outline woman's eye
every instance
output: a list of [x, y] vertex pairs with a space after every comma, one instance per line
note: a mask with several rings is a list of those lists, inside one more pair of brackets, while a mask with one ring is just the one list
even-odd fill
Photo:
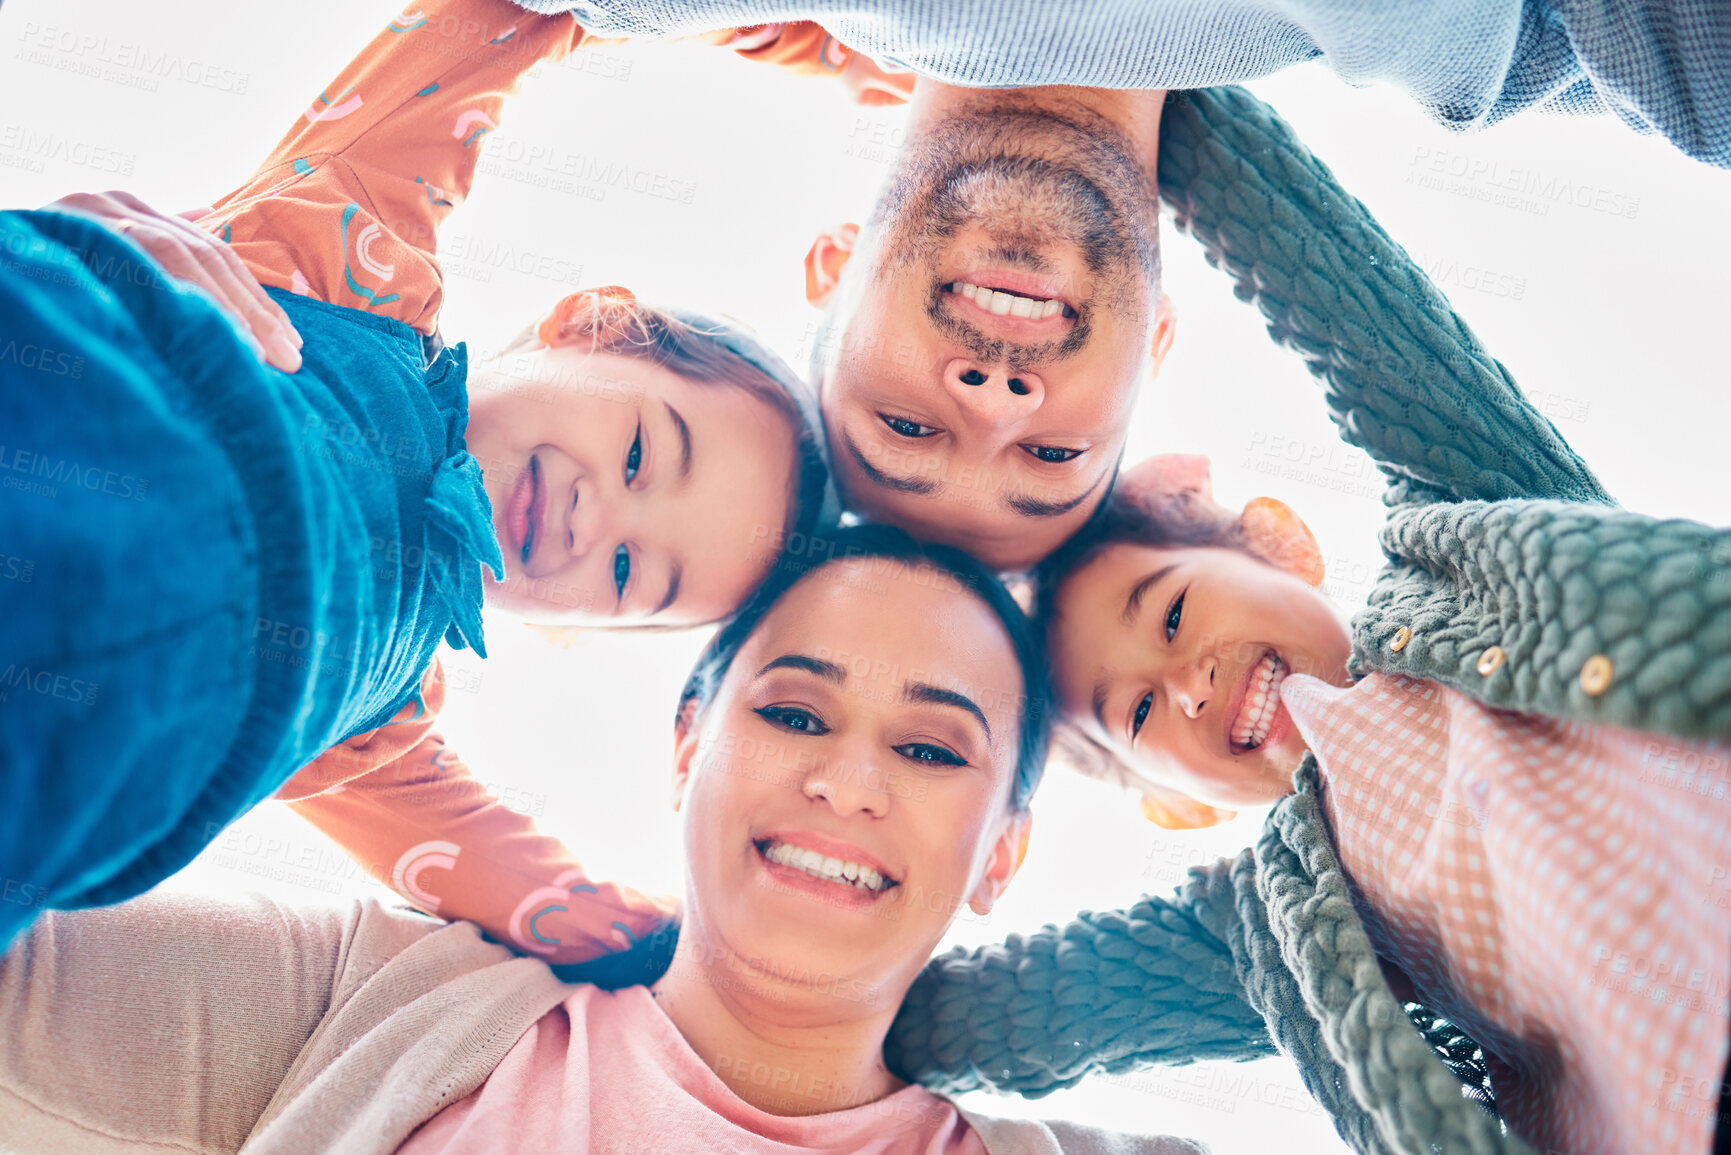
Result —
[[622, 600], [625, 587], [631, 574], [631, 562], [629, 552], [626, 546], [622, 544], [615, 550], [613, 574], [618, 595]]
[[914, 761], [951, 766], [967, 766], [966, 760], [945, 747], [924, 743], [911, 743], [893, 748], [900, 755]]
[[640, 468], [642, 459], [641, 436], [641, 424], [639, 424], [630, 447], [626, 456], [625, 467], [625, 479], [628, 485], [635, 478]]
[[1132, 741], [1136, 737], [1146, 720], [1152, 704], [1152, 693], [1148, 692], [1138, 703], [1131, 724], [1131, 735]]
[[1084, 450], [1045, 446], [1024, 446], [1023, 448], [1038, 460], [1051, 463], [1060, 463], [1070, 461], [1081, 455]]
[[1173, 639], [1179, 627], [1182, 615], [1183, 606], [1187, 590], [1181, 592], [1169, 608], [1164, 624], [1166, 637], [1169, 642]]
[[940, 431], [935, 427], [925, 425], [903, 418], [880, 414], [880, 417], [891, 430], [903, 436], [914, 438], [922, 438], [929, 437]]
[[754, 712], [772, 724], [792, 731], [817, 735], [828, 733], [828, 728], [821, 719], [809, 711], [798, 707], [769, 706], [755, 709]]

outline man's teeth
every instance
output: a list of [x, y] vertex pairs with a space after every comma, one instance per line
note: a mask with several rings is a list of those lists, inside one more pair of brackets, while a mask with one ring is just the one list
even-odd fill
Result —
[[944, 286], [946, 291], [973, 301], [995, 315], [1008, 315], [1037, 320], [1059, 315], [1074, 316], [1073, 312], [1061, 300], [1039, 298], [1000, 290], [996, 290], [964, 282], [954, 282]]
[[1271, 652], [1266, 654], [1252, 673], [1248, 690], [1231, 730], [1231, 740], [1234, 745], [1245, 750], [1255, 749], [1266, 739], [1277, 713], [1279, 702], [1279, 690], [1288, 670], [1276, 655]]
[[775, 842], [762, 851], [770, 862], [794, 868], [822, 879], [851, 885], [857, 888], [877, 892], [886, 889], [889, 883], [875, 868], [822, 855], [814, 851], [785, 843]]

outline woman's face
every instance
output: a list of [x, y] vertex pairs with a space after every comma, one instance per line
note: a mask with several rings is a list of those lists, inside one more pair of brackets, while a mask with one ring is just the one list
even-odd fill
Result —
[[504, 582], [486, 582], [489, 602], [537, 622], [693, 624], [715, 620], [733, 611], [768, 570], [792, 501], [796, 437], [788, 419], [740, 387], [689, 381], [669, 369], [638, 358], [559, 346], [508, 359], [474, 375], [467, 444], [480, 465], [507, 574]]
[[960, 904], [990, 900], [1014, 868], [1022, 826], [1008, 807], [1018, 748], [1022, 685], [1017, 655], [993, 612], [947, 575], [878, 558], [831, 563], [800, 580], [769, 612], [737, 655], [716, 694], [681, 740], [676, 776], [686, 814], [686, 929], [706, 958], [743, 959], [779, 978], [870, 1007], [893, 1007], [936, 946]]
[[1175, 789], [1209, 805], [1230, 808], [1268, 803], [1288, 793], [1305, 745], [1280, 699], [1281, 683], [1294, 671], [1344, 686], [1351, 639], [1336, 610], [1320, 592], [1290, 574], [1234, 548], [1154, 548], [1118, 544], [1107, 547], [1067, 579], [1058, 593], [1049, 641], [1059, 707], [1065, 719], [1111, 750], [1153, 785]]

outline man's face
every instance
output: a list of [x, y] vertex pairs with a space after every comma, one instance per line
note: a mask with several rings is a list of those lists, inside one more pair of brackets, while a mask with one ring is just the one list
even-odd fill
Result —
[[1012, 104], [1008, 109], [954, 114], [911, 143], [837, 290], [821, 398], [833, 466], [849, 508], [967, 550], [999, 569], [1018, 569], [1038, 561], [1084, 523], [1109, 489], [1138, 385], [1147, 374], [1155, 328], [1158, 226], [1152, 181], [1108, 121], [1064, 116]]

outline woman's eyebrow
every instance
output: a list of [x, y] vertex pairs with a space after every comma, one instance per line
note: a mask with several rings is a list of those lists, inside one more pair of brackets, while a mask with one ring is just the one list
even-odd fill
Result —
[[980, 722], [989, 744], [993, 741], [991, 729], [981, 708], [971, 699], [960, 693], [925, 683], [910, 683], [904, 687], [903, 698], [907, 702], [953, 706], [970, 712]]
[[1128, 627], [1140, 612], [1141, 604], [1147, 592], [1177, 568], [1177, 563], [1172, 563], [1143, 577], [1131, 588], [1120, 617], [1120, 622]]
[[810, 673], [836, 685], [843, 685], [848, 677], [845, 668], [841, 665], [802, 654], [790, 653], [775, 658], [758, 671], [758, 677], [776, 669], [797, 669]]

